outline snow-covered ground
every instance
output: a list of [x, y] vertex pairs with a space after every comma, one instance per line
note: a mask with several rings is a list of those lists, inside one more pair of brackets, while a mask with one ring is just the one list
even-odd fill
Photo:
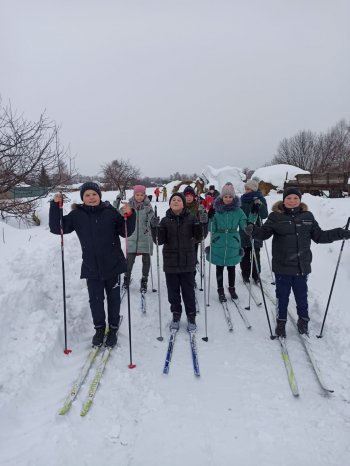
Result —
[[[293, 397], [288, 384], [278, 342], [270, 340], [265, 311], [252, 305], [247, 314], [253, 329], [247, 330], [235, 309], [230, 307], [235, 331], [229, 333], [216, 293], [215, 270], [211, 270], [210, 305], [207, 309], [209, 342], [204, 342], [205, 326], [203, 292], [198, 291], [201, 312], [198, 317], [198, 348], [201, 377], [194, 378], [185, 318], [178, 334], [169, 375], [162, 374], [168, 338], [159, 343], [158, 293], [147, 292], [147, 315], [141, 315], [138, 290], [141, 268], [140, 257], [135, 263], [131, 293], [133, 360], [138, 367], [129, 370], [127, 303], [122, 304], [123, 321], [118, 346], [113, 351], [91, 409], [85, 418], [80, 417], [80, 411], [91, 377], [87, 380], [68, 414], [59, 417], [58, 412], [89, 350], [93, 331], [85, 282], [79, 279], [81, 260], [80, 246], [75, 233], [65, 236], [66, 279], [69, 357], [63, 354], [64, 345], [60, 237], [50, 234], [48, 227], [48, 201], [44, 200], [38, 212], [42, 226], [20, 230], [0, 222], [0, 347], [0, 464], [8, 466], [87, 466], [101, 464], [141, 466], [227, 466], [231, 465], [338, 466], [350, 464], [350, 321], [348, 292], [350, 287], [350, 242], [345, 243], [323, 339], [315, 338], [320, 329], [342, 242], [325, 245], [313, 245], [313, 270], [309, 282], [312, 344], [323, 374], [335, 392], [327, 397], [321, 390], [298, 336], [289, 321], [287, 328], [287, 341], [300, 392], [300, 398]], [[324, 229], [345, 225], [350, 212], [350, 199], [326, 199], [304, 195], [304, 199]], [[167, 338], [170, 318], [164, 276], [161, 270], [162, 334]], [[237, 289], [243, 308], [248, 302], [248, 294], [237, 276]], [[270, 278], [266, 252], [262, 251], [263, 277]], [[152, 263], [154, 285], [158, 288], [155, 254]], [[162, 217], [168, 205], [160, 201], [157, 208]], [[267, 197], [269, 207], [282, 196], [272, 195]], [[103, 193], [103, 198], [113, 201], [115, 193]], [[71, 201], [78, 200], [78, 193], [70, 193]], [[266, 301], [271, 315], [274, 311], [271, 302]]]

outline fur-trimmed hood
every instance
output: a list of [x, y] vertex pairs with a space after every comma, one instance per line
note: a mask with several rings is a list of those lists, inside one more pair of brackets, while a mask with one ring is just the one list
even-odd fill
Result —
[[306, 204], [303, 202], [301, 202], [299, 206], [297, 208], [293, 209], [288, 209], [284, 206], [283, 201], [276, 201], [272, 206], [272, 212], [281, 213], [286, 213], [294, 211], [294, 212], [298, 211], [302, 212], [306, 212], [309, 210], [307, 204]]
[[231, 204], [224, 204], [221, 196], [217, 197], [214, 202], [213, 206], [216, 212], [221, 213], [235, 210], [241, 207], [241, 202], [240, 198], [236, 195], [236, 197], [235, 195]]

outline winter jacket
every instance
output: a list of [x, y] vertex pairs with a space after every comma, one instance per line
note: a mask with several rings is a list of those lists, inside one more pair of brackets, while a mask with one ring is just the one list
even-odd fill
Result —
[[206, 254], [207, 260], [216, 265], [225, 266], [233, 266], [239, 263], [242, 257], [241, 252], [241, 242], [238, 227], [245, 228], [247, 219], [246, 215], [240, 207], [240, 200], [238, 196], [235, 196], [231, 204], [225, 205], [220, 197], [215, 199], [214, 204], [215, 214], [210, 220], [209, 225], [209, 229], [212, 233], [211, 242], [211, 249]]
[[301, 203], [298, 208], [291, 209], [287, 209], [281, 200], [273, 205], [272, 210], [267, 220], [262, 227], [253, 229], [253, 237], [262, 240], [267, 239], [273, 235], [272, 244], [272, 269], [276, 274], [293, 275], [309, 274], [311, 270], [312, 255], [311, 248], [311, 239], [316, 243], [330, 243], [334, 241], [343, 239], [345, 230], [338, 228], [323, 231], [320, 227], [305, 203]]
[[153, 251], [153, 243], [150, 231], [150, 219], [154, 216], [154, 212], [152, 208], [150, 200], [146, 196], [142, 203], [136, 202], [134, 196], [128, 200], [130, 207], [134, 209], [136, 213], [136, 222], [135, 229], [133, 233], [128, 240], [128, 251], [131, 253], [147, 253], [152, 255]]
[[[256, 223], [256, 226], [261, 226], [262, 224], [261, 220], [267, 218], [268, 214], [267, 204], [265, 199], [262, 193], [258, 189], [258, 191], [247, 192], [241, 196], [241, 208], [244, 212], [248, 218], [248, 222]], [[249, 236], [240, 227], [241, 245], [244, 248], [251, 247], [251, 240]], [[259, 209], [258, 214], [250, 212], [255, 205], [254, 202], [258, 198], [262, 203]], [[263, 242], [255, 239], [254, 244], [254, 249], [263, 247]]]
[[[119, 236], [125, 237], [125, 227], [123, 218], [116, 209], [106, 202], [102, 202], [97, 206], [87, 206], [84, 204], [76, 204], [72, 206], [73, 210], [67, 215], [63, 216], [63, 233], [67, 234], [73, 231], [76, 232], [82, 247], [82, 257], [81, 278], [108, 280], [126, 271], [126, 261], [122, 250]], [[60, 214], [58, 204], [52, 201], [50, 205], [49, 220], [50, 231], [55, 234], [60, 234]], [[127, 228], [128, 236], [134, 232], [136, 215], [133, 211], [133, 214], [127, 218]]]
[[160, 222], [157, 228], [152, 227], [152, 235], [155, 242], [158, 233], [158, 244], [163, 246], [163, 270], [167, 273], [195, 272], [196, 263], [195, 242], [202, 238], [202, 226], [197, 220], [195, 216], [185, 207], [180, 215], [175, 215], [171, 209], [166, 210], [166, 216]]

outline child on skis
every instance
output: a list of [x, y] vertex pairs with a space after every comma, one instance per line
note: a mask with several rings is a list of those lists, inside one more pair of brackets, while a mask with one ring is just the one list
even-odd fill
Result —
[[[195, 241], [201, 240], [203, 233], [203, 226], [187, 208], [185, 196], [181, 193], [175, 193], [170, 196], [169, 207], [164, 218], [159, 222], [159, 217], [154, 217], [151, 222], [152, 234], [154, 242], [158, 241], [158, 245], [163, 245], [163, 266], [165, 274], [170, 308], [173, 315], [173, 319], [170, 328], [173, 330], [178, 330], [182, 312], [181, 299], [181, 294], [183, 300], [188, 320], [188, 331], [196, 331], [196, 313], [194, 283], [194, 273], [196, 264], [195, 245]], [[203, 218], [203, 222], [208, 220]]]
[[232, 299], [238, 299], [235, 287], [235, 266], [242, 260], [240, 235], [238, 229], [246, 227], [246, 215], [240, 207], [240, 199], [235, 193], [232, 183], [226, 183], [223, 187], [220, 196], [215, 199], [213, 206], [214, 208], [209, 211], [209, 231], [211, 231], [211, 247], [207, 251], [207, 260], [216, 265], [217, 290], [220, 302], [226, 302], [227, 300], [225, 295], [223, 282], [224, 267], [227, 266], [228, 276], [229, 292]]
[[[99, 346], [103, 344], [106, 326], [106, 319], [104, 307], [105, 293], [107, 298], [107, 308], [109, 331], [106, 341], [106, 346], [113, 347], [116, 343], [116, 335], [119, 324], [120, 300], [120, 274], [126, 271], [126, 262], [121, 247], [119, 236], [125, 237], [125, 221], [118, 211], [107, 202], [101, 202], [101, 191], [98, 185], [92, 182], [86, 182], [81, 186], [80, 195], [83, 204], [73, 204], [71, 212], [63, 217], [63, 233], [68, 234], [75, 231], [81, 243], [83, 259], [81, 270], [81, 278], [87, 279], [90, 307], [93, 321], [96, 332], [92, 340], [92, 346]], [[55, 194], [54, 198], [50, 205], [49, 220], [50, 231], [55, 234], [60, 235], [60, 210], [58, 204], [62, 199], [61, 194]], [[125, 204], [122, 210], [123, 214], [127, 219], [127, 228], [128, 234], [133, 233], [135, 226], [135, 215], [129, 205]]]
[[307, 334], [309, 318], [307, 292], [308, 294], [307, 280], [311, 270], [312, 255], [311, 248], [311, 239], [316, 243], [331, 243], [335, 241], [350, 238], [350, 231], [342, 228], [336, 228], [329, 230], [322, 230], [305, 203], [301, 202], [302, 194], [298, 188], [290, 187], [283, 191], [283, 200], [274, 204], [266, 222], [260, 228], [250, 223], [246, 228], [246, 233], [256, 239], [265, 240], [272, 236], [272, 268], [275, 274], [276, 281], [277, 315], [277, 323], [275, 332], [278, 337], [286, 337], [285, 329], [290, 292], [293, 290], [298, 314], [298, 331], [302, 334]]
[[142, 275], [140, 287], [140, 292], [146, 292], [147, 288], [148, 278], [151, 265], [151, 257], [153, 253], [153, 243], [150, 231], [150, 222], [154, 215], [150, 200], [146, 195], [146, 188], [142, 185], [136, 185], [133, 189], [133, 195], [128, 201], [131, 208], [133, 208], [136, 213], [136, 225], [133, 234], [129, 237], [128, 244], [127, 269], [124, 279], [123, 288], [127, 288], [130, 282], [130, 278], [135, 260], [138, 255], [142, 255]]
[[[241, 207], [250, 222], [256, 224], [256, 226], [261, 226], [262, 224], [261, 220], [267, 218], [268, 214], [267, 205], [265, 198], [259, 189], [259, 184], [257, 180], [253, 178], [248, 180], [245, 184], [245, 192], [241, 197]], [[258, 270], [252, 253], [252, 242], [250, 237], [245, 233], [244, 229], [240, 229], [241, 245], [244, 250], [244, 255], [240, 264], [243, 281], [249, 284], [251, 271], [253, 280], [258, 284], [258, 278], [261, 270], [260, 261], [260, 250], [263, 244], [264, 243], [258, 240], [253, 240], [254, 250], [258, 266]]]

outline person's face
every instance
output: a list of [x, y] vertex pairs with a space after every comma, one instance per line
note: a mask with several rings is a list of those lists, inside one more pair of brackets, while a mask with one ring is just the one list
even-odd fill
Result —
[[233, 200], [233, 196], [229, 195], [224, 195], [222, 199], [223, 199], [223, 203], [226, 205], [230, 204], [230, 202], [231, 204]]
[[83, 201], [85, 205], [92, 206], [96, 206], [100, 204], [100, 198], [98, 194], [98, 193], [93, 190], [86, 190], [83, 195]]
[[245, 187], [245, 192], [247, 193], [252, 192], [252, 189], [248, 188], [250, 187]]
[[295, 194], [291, 194], [287, 196], [286, 197], [283, 202], [286, 208], [295, 208], [299, 206], [301, 202], [301, 199]]
[[145, 197], [145, 194], [141, 192], [137, 192], [139, 193], [134, 194], [134, 199], [135, 197], [136, 202], [140, 203], [144, 201]]
[[176, 214], [180, 213], [183, 209], [184, 207], [182, 199], [178, 196], [174, 196], [171, 200], [170, 205], [171, 210]]
[[194, 198], [195, 197], [191, 194], [186, 194], [185, 196], [186, 200], [186, 204], [191, 204], [193, 202]]

